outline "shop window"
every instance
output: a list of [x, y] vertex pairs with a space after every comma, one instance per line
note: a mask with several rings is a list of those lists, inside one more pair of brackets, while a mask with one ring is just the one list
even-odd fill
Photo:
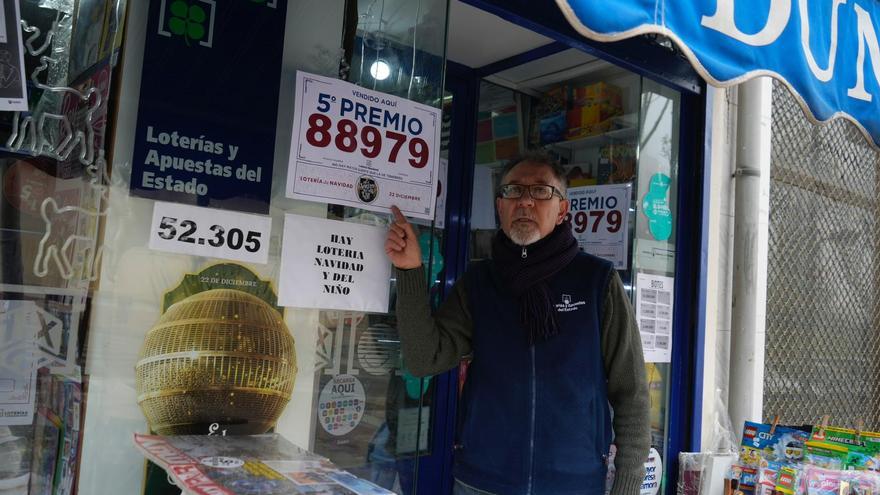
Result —
[[[6, 29], [26, 38], [23, 77], [28, 79], [28, 111], [0, 112], [2, 199], [0, 203], [0, 361], [23, 365], [0, 378], [0, 487], [16, 493], [106, 493], [179, 494], [163, 471], [148, 463], [133, 445], [134, 433], [197, 434], [276, 433], [364, 479], [397, 493], [413, 493], [418, 456], [431, 453], [433, 381], [411, 376], [400, 358], [393, 297], [386, 314], [287, 308], [278, 305], [285, 214], [385, 227], [390, 217], [358, 208], [290, 199], [285, 193], [298, 71], [334, 78], [438, 108], [444, 104], [443, 79], [447, 3], [433, 0], [390, 4], [374, 1], [241, 2], [236, 8], [264, 9], [265, 24], [220, 25], [222, 3], [207, 0], [132, 2], [101, 0], [59, 1], [21, 0], [21, 30], [5, 1]], [[212, 208], [216, 220], [234, 212], [256, 214], [272, 227], [270, 237], [252, 236], [248, 228], [223, 230], [224, 244], [235, 249], [268, 245], [267, 261], [246, 262], [152, 249], [149, 242], [157, 195], [135, 191], [145, 160], [138, 150], [166, 139], [199, 154], [222, 143], [230, 161], [230, 146], [258, 148], [269, 157], [260, 169], [255, 161], [241, 172], [234, 185], [265, 184], [265, 205], [230, 188], [228, 197], [201, 192], [194, 182], [191, 204]], [[439, 300], [444, 248], [443, 209], [436, 218], [422, 223], [420, 237], [433, 296]], [[177, 94], [145, 104], [144, 95], [160, 86], [157, 81], [191, 93], [201, 106], [190, 107]], [[233, 388], [238, 395], [237, 421], [211, 420], [212, 410], [219, 410]], [[31, 360], [15, 358], [18, 344], [38, 334], [44, 343]], [[251, 90], [227, 91], [215, 81], [258, 80], [262, 74], [270, 81]], [[175, 53], [151, 54], [151, 40], [160, 35], [179, 43]], [[174, 71], [188, 65], [181, 53], [191, 54], [192, 65], [215, 59], [197, 78]], [[223, 48], [223, 29], [249, 29], [237, 48]], [[218, 229], [209, 235], [192, 234], [196, 247], [219, 239]], [[242, 73], [247, 58], [266, 61], [267, 65]], [[267, 106], [276, 111], [269, 120], [256, 118]], [[178, 221], [174, 226], [177, 238], [189, 227]], [[151, 130], [143, 133], [143, 119], [152, 119]], [[328, 423], [321, 414], [339, 416]]]

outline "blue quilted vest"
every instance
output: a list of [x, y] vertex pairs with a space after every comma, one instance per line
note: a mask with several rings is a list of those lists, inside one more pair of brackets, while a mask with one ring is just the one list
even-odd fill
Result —
[[490, 260], [474, 264], [464, 277], [473, 323], [473, 360], [469, 367], [460, 407], [459, 424], [459, 447], [456, 453], [454, 476], [470, 486], [501, 495], [564, 495], [568, 494], [603, 495], [606, 476], [606, 460], [612, 433], [600, 336], [603, 303], [612, 266], [608, 261], [580, 252], [571, 264], [548, 280], [560, 329], [559, 335], [530, 347], [525, 330], [519, 321], [515, 298], [499, 277], [498, 269]]

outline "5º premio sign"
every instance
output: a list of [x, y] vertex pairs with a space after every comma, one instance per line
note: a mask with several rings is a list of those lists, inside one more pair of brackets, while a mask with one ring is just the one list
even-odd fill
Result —
[[287, 197], [346, 205], [387, 213], [394, 204], [411, 217], [433, 219], [436, 195], [440, 110], [402, 98], [367, 89], [336, 79], [298, 72], [296, 100], [287, 186]]

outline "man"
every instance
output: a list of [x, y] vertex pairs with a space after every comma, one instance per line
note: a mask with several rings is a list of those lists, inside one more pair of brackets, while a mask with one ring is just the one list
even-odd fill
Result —
[[566, 218], [568, 207], [563, 169], [541, 153], [528, 153], [506, 167], [495, 203], [502, 228], [493, 240], [492, 259], [471, 266], [433, 317], [426, 296], [426, 282], [416, 233], [397, 208], [384, 248], [396, 271], [398, 328], [407, 369], [418, 377], [438, 373], [456, 366], [463, 355], [473, 355], [460, 406], [459, 442], [455, 463], [456, 494], [604, 494], [607, 455], [612, 437], [610, 403], [617, 449], [615, 482], [611, 494], [638, 494], [644, 474], [643, 465], [649, 452], [649, 402], [641, 344], [632, 309], [620, 279], [611, 263], [580, 251]]

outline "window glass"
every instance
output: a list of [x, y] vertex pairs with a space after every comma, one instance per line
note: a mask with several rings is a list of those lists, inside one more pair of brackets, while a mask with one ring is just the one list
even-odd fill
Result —
[[[266, 340], [267, 329], [253, 330], [254, 346], [264, 345], [263, 358], [287, 351], [259, 398], [240, 390], [236, 399], [244, 420], [189, 422], [193, 434], [252, 433], [253, 426], [269, 416], [266, 427], [358, 476], [400, 493], [413, 493], [417, 455], [430, 452], [433, 382], [407, 374], [400, 356], [392, 287], [389, 314], [285, 308], [276, 305], [283, 243], [298, 240], [281, 238], [287, 213], [385, 227], [388, 215], [337, 205], [288, 199], [285, 195], [297, 70], [339, 79], [441, 108], [447, 3], [437, 0], [416, 1], [286, 2], [283, 36], [252, 37], [282, 53], [275, 128], [269, 211], [270, 230], [268, 263], [247, 263], [150, 249], [148, 236], [156, 201], [130, 194], [129, 185], [140, 164], [133, 163], [141, 96], [145, 41], [157, 29], [185, 39], [186, 46], [212, 47], [213, 0], [130, 2], [111, 0], [48, 1], [22, 0], [20, 17], [33, 39], [25, 56], [29, 95], [29, 113], [0, 112], [0, 133], [6, 146], [0, 165], [3, 184], [0, 206], [0, 326], [4, 340], [39, 331], [46, 344], [40, 358], [15, 371], [16, 391], [33, 396], [34, 411], [17, 408], [28, 420], [0, 422], [0, 485], [68, 493], [76, 485], [80, 493], [180, 493], [132, 444], [133, 434], [155, 432], [146, 415], [181, 418], [195, 411], [219, 410], [210, 393], [235, 376], [253, 383], [273, 372], [249, 363], [229, 364], [233, 356], [195, 357], [200, 352], [223, 347], [212, 331], [226, 323], [198, 326], [182, 318], [168, 323], [172, 303], [197, 304], [199, 295], [213, 284], [242, 286], [261, 300], [262, 314], [277, 315], [272, 330], [291, 335], [293, 346], [286, 351]], [[140, 371], [156, 363], [142, 360], [148, 348], [167, 355], [182, 345], [201, 366], [168, 368], [156, 392], [146, 393]], [[422, 225], [420, 239], [432, 282], [441, 276], [444, 244], [442, 210], [439, 218]], [[204, 77], [230, 77], [250, 45], [242, 48]], [[231, 297], [211, 303], [239, 319], [248, 315], [244, 303]], [[247, 92], [219, 97], [215, 106], [253, 103], [265, 96]], [[166, 25], [152, 25], [148, 11], [152, 2], [168, 8]], [[275, 381], [289, 384], [290, 400], [270, 400]], [[161, 398], [182, 388], [193, 392], [188, 402], [174, 404]], [[212, 122], [247, 129], [247, 122]], [[162, 340], [162, 330], [173, 323], [175, 330]], [[57, 57], [41, 68], [40, 56]], [[204, 81], [190, 80], [190, 89], [196, 91]], [[259, 7], [273, 9], [281, 3], [269, 1]], [[432, 283], [431, 296], [439, 297], [438, 284]], [[127, 22], [123, 51], [122, 25]]]
[[638, 181], [635, 203], [637, 214], [633, 261], [637, 276], [634, 282], [634, 306], [639, 309], [639, 324], [647, 363], [648, 381], [651, 403], [651, 421], [652, 443], [660, 453], [664, 452], [668, 419], [667, 414], [671, 352], [673, 345], [673, 288], [675, 273], [675, 236], [678, 214], [677, 207], [679, 160], [680, 94], [644, 78], [641, 93], [641, 113], [639, 135]]

